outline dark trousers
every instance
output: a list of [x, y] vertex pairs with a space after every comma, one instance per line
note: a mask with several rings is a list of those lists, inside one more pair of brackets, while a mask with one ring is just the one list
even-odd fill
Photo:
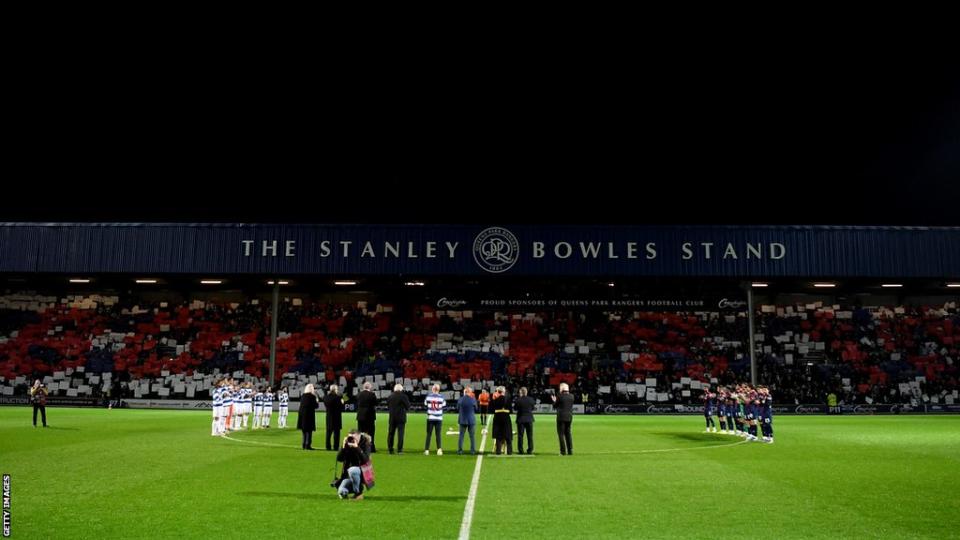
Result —
[[561, 454], [572, 454], [572, 440], [571, 427], [572, 421], [563, 421], [557, 420], [557, 431], [559, 439], [560, 450]]
[[438, 449], [442, 448], [441, 447], [441, 433], [442, 421], [433, 421], [427, 420], [427, 431], [425, 445], [425, 450], [429, 450], [430, 444], [430, 439], [432, 430], [436, 429], [436, 444]]
[[47, 425], [45, 410], [45, 406], [38, 404], [33, 404], [33, 425], [36, 426], [37, 424], [37, 413], [39, 409], [42, 417], [42, 425], [45, 426]]
[[398, 436], [396, 448], [398, 452], [402, 452], [403, 448], [404, 436], [405, 422], [398, 422], [394, 420], [389, 420], [388, 441], [388, 450], [393, 453], [394, 447], [394, 438], [396, 433]]
[[507, 455], [512, 455], [513, 451], [512, 446], [512, 436], [511, 438], [503, 439], [496, 440], [495, 447], [495, 454], [500, 456], [505, 445]]
[[488, 411], [488, 405], [480, 405], [479, 410], [480, 408], [481, 418], [481, 425], [486, 426]]
[[327, 450], [335, 450], [339, 449], [341, 443], [340, 440], [340, 429], [331, 429], [327, 428], [325, 434], [326, 438], [326, 442], [325, 446]]
[[526, 433], [528, 445], [527, 453], [532, 454], [534, 446], [533, 443], [533, 426], [532, 422], [517, 422], [517, 432], [518, 440], [517, 444], [518, 448], [518, 453], [523, 454], [524, 452], [524, 445], [523, 443], [524, 433]]
[[358, 421], [358, 427], [361, 432], [366, 433], [371, 436], [371, 445], [370, 452], [376, 452], [375, 437], [375, 420], [371, 420], [369, 421], [364, 421], [362, 422]]
[[312, 447], [312, 438], [313, 432], [308, 430], [302, 430], [302, 448], [307, 449]]
[[462, 453], [464, 436], [465, 433], [469, 435], [472, 455], [476, 452], [475, 439], [475, 424], [460, 424], [459, 427], [458, 453]]

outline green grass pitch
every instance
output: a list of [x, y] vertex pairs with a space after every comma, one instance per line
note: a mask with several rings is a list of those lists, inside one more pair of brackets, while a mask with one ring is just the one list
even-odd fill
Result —
[[[737, 437], [703, 433], [701, 417], [579, 416], [573, 422], [575, 455], [559, 457], [554, 419], [538, 415], [534, 457], [483, 457], [470, 538], [717, 538], [744, 535], [768, 538], [960, 538], [960, 416], [776, 417], [776, 444], [744, 443]], [[386, 414], [377, 421], [376, 487], [361, 501], [339, 500], [330, 486], [334, 453], [300, 451], [300, 433], [294, 429], [249, 431], [231, 435], [236, 441], [210, 436], [210, 412], [48, 408], [49, 429], [33, 428], [28, 407], [0, 407], [0, 472], [11, 475], [12, 538], [288, 538], [298, 536], [325, 538], [458, 538], [477, 458], [456, 455], [456, 436], [443, 435], [445, 456], [423, 456], [425, 417], [411, 414], [403, 456], [386, 454]], [[453, 425], [455, 416], [446, 415], [444, 433]], [[313, 446], [323, 448], [322, 425]], [[344, 415], [345, 425], [353, 425], [353, 415]]]

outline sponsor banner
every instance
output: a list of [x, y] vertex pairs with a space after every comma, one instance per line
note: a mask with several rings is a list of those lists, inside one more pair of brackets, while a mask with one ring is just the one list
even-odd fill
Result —
[[[860, 404], [856, 405], [847, 405], [841, 406], [841, 413], [846, 414], [889, 414], [912, 413], [920, 413], [929, 412], [922, 406], [917, 406], [909, 404]], [[956, 412], [960, 412], [959, 408]]]
[[[703, 405], [663, 404], [574, 404], [574, 414], [642, 414], [703, 415]], [[841, 414], [856, 415], [887, 414], [960, 414], [960, 404], [954, 405], [866, 404], [841, 406]], [[211, 410], [210, 400], [145, 399], [129, 398], [122, 401], [130, 408], [195, 410]], [[820, 404], [774, 404], [773, 409], [774, 415], [798, 415], [829, 414], [829, 406]], [[90, 407], [104, 407], [104, 400], [97, 398], [73, 398], [53, 396], [48, 398], [47, 406]], [[25, 396], [0, 396], [0, 405], [15, 405], [30, 406], [30, 399]], [[556, 412], [551, 404], [540, 403], [534, 411], [543, 414], [552, 414]], [[424, 405], [415, 404], [410, 407], [409, 413], [417, 414], [425, 412]], [[443, 410], [448, 414], [456, 414], [456, 403], [449, 403]], [[299, 401], [290, 400], [289, 405], [289, 412], [296, 412], [299, 408]], [[354, 403], [346, 403], [344, 412], [352, 414], [355, 410]], [[378, 405], [377, 409], [380, 414], [387, 414], [386, 405]], [[326, 412], [322, 400], [319, 404], [318, 412]], [[272, 411], [277, 412], [278, 408], [276, 402]]]
[[[151, 399], [131, 398], [122, 400], [130, 408], [163, 409], [198, 410], [204, 410], [209, 411], [213, 408], [210, 400], [187, 400], [165, 399]], [[299, 402], [290, 400], [288, 411], [293, 412], [298, 411]], [[278, 403], [274, 400], [273, 409], [274, 414], [278, 411]], [[323, 411], [323, 405], [321, 401], [319, 410]]]
[[[48, 396], [46, 407], [64, 406], [77, 407], [94, 407], [105, 406], [105, 401], [101, 398], [63, 397], [57, 396]], [[31, 405], [29, 396], [0, 396], [0, 405]]]
[[[663, 404], [611, 404], [609, 405], [587, 405], [586, 414], [703, 414], [703, 405]], [[960, 405], [946, 406], [948, 405], [936, 406], [918, 407], [907, 404], [886, 404], [868, 405], [857, 405], [841, 406], [841, 413], [857, 415], [915, 413], [933, 412], [942, 413], [960, 413]], [[817, 404], [802, 404], [796, 405], [776, 404], [772, 407], [774, 415], [783, 414], [796, 415], [819, 414], [829, 414], [829, 406]], [[930, 409], [937, 406], [936, 410]]]
[[208, 400], [184, 400], [162, 399], [151, 399], [131, 398], [122, 400], [131, 408], [169, 409], [211, 410], [213, 404]]
[[[421, 403], [413, 403], [408, 410], [408, 413], [425, 413], [426, 409], [425, 405]], [[447, 402], [443, 409], [444, 413], [457, 412], [457, 400], [447, 400]], [[388, 408], [385, 404], [377, 405], [377, 412], [388, 412]], [[351, 407], [353, 405], [347, 405]], [[355, 410], [351, 408], [350, 410]]]
[[573, 309], [667, 311], [746, 311], [747, 303], [740, 293], [735, 292], [726, 295], [687, 297], [648, 297], [644, 296], [628, 297], [603, 297], [599, 296], [568, 298], [556, 296], [534, 297], [514, 297], [506, 296], [483, 298], [470, 298], [454, 294], [441, 294], [428, 300], [438, 309], [457, 311], [465, 310], [552, 309]]
[[698, 414], [702, 415], [704, 407], [700, 405], [666, 404], [610, 404], [608, 405], [590, 405], [586, 407], [586, 414]]
[[960, 413], [960, 405], [956, 404], [952, 405], [948, 405], [930, 404], [931, 405], [926, 405], [925, 409], [927, 413]]
[[811, 404], [801, 404], [799, 405], [786, 406], [793, 409], [784, 412], [784, 414], [829, 414], [829, 408], [827, 405]]
[[599, 405], [592, 407], [594, 413], [599, 414], [674, 414], [678, 413], [675, 405], [657, 404], [611, 404], [609, 405]]
[[[204, 409], [209, 410], [212, 406], [210, 400], [183, 400], [155, 398], [149, 399], [124, 399], [123, 401], [133, 408], [191, 409]], [[412, 413], [425, 412], [425, 406], [421, 404], [412, 404], [408, 412]], [[344, 404], [344, 413], [355, 413], [356, 409], [355, 403], [350, 402]], [[290, 399], [288, 411], [294, 412], [299, 410], [299, 401]], [[444, 409], [445, 412], [456, 412], [456, 404], [449, 402]], [[376, 409], [380, 413], [385, 413], [389, 410], [385, 404], [379, 404]], [[325, 405], [321, 398], [318, 405], [317, 412], [326, 412]], [[278, 403], [274, 401], [273, 408], [274, 412], [278, 412]]]

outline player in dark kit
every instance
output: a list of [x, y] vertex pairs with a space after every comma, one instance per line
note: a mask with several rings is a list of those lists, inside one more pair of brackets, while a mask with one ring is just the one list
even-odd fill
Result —
[[774, 442], [773, 438], [772, 415], [772, 408], [773, 400], [768, 388], [761, 386], [759, 390], [760, 403], [759, 408], [759, 416], [761, 424], [762, 433], [764, 441], [771, 444]]
[[725, 413], [728, 433], [736, 436], [737, 432], [735, 425], [735, 421], [737, 405], [735, 395], [732, 390], [726, 390], [724, 396], [724, 402], [726, 406]]
[[717, 394], [713, 393], [709, 388], [704, 391], [702, 398], [704, 402], [704, 414], [706, 426], [705, 432], [716, 432], [717, 429], [713, 419], [713, 415], [716, 408], [716, 402]]
[[734, 411], [737, 435], [743, 437], [748, 437], [746, 426], [745, 409], [745, 405], [747, 401], [746, 392], [746, 388], [742, 385], [738, 385], [736, 394], [734, 394], [734, 401], [735, 411]]
[[726, 415], [726, 407], [727, 393], [725, 388], [721, 387], [718, 390], [716, 399], [717, 405], [717, 412], [720, 428], [720, 433], [725, 434], [727, 433]]
[[757, 435], [757, 420], [759, 413], [759, 406], [760, 402], [758, 393], [755, 388], [750, 387], [747, 394], [746, 413], [746, 417], [748, 425], [748, 440], [754, 441], [758, 440]]

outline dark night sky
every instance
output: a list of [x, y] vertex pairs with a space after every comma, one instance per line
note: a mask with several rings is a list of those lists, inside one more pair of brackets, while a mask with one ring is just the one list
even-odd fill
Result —
[[479, 61], [463, 66], [423, 66], [423, 70], [361, 70], [353, 68], [294, 75], [279, 69], [252, 86], [229, 70], [168, 66], [162, 72], [135, 70], [108, 86], [75, 84], [71, 94], [41, 86], [22, 88], [39, 107], [12, 148], [23, 164], [6, 177], [7, 198], [0, 219], [11, 221], [141, 221], [559, 223], [687, 223], [960, 225], [960, 64], [934, 59], [921, 51], [795, 50], [758, 55], [755, 49], [709, 48], [667, 58], [647, 52], [620, 56], [562, 55], [550, 60], [530, 57], [503, 64]]

